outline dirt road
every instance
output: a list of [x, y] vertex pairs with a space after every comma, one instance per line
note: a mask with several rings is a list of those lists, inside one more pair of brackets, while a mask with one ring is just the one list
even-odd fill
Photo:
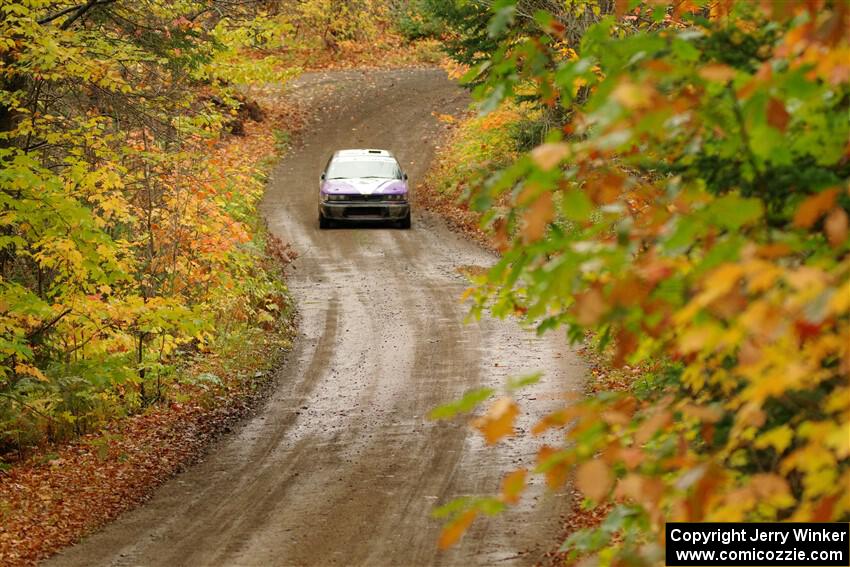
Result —
[[467, 105], [466, 95], [436, 70], [367, 72], [355, 71], [304, 75], [291, 88], [316, 108], [316, 118], [301, 142], [277, 168], [262, 206], [272, 231], [301, 253], [289, 282], [301, 314], [300, 335], [265, 408], [213, 448], [205, 461], [165, 484], [148, 503], [47, 563], [56, 566], [133, 565], [167, 566], [376, 565], [530, 565], [554, 543], [565, 501], [533, 484], [525, 503], [499, 517], [478, 521], [456, 549], [439, 553], [435, 543], [441, 524], [429, 516], [433, 507], [460, 495], [494, 492], [504, 471], [532, 462], [537, 446], [518, 438], [488, 449], [464, 422], [432, 423], [425, 418], [430, 409], [480, 385], [502, 386], [507, 377], [545, 368], [547, 379], [521, 394], [536, 401], [525, 404], [520, 426], [525, 429], [566, 389], [579, 389], [583, 367], [559, 335], [539, 338], [508, 320], [463, 324], [466, 309], [458, 299], [466, 285], [457, 268], [492, 264], [494, 257], [448, 230], [440, 220], [414, 211], [414, 229], [407, 231], [377, 226], [318, 231], [316, 205], [319, 172], [334, 148], [375, 147], [393, 149], [414, 183], [425, 173], [440, 127], [431, 112], [453, 113]]

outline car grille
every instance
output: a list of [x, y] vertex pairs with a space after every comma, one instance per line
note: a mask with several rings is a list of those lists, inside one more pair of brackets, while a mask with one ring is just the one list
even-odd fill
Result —
[[383, 216], [384, 209], [377, 207], [359, 207], [357, 208], [352, 208], [344, 210], [344, 215], [350, 217], [377, 216]]
[[350, 195], [344, 195], [344, 200], [352, 202], [378, 202], [386, 200], [386, 196], [382, 194], [372, 194], [368, 195], [360, 194], [352, 194]]

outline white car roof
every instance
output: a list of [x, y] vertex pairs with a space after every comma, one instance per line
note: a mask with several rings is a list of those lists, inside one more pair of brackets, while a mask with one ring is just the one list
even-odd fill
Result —
[[333, 159], [342, 158], [357, 160], [361, 159], [365, 160], [374, 159], [395, 159], [392, 153], [388, 150], [376, 149], [346, 149], [344, 150], [339, 150], [333, 154]]

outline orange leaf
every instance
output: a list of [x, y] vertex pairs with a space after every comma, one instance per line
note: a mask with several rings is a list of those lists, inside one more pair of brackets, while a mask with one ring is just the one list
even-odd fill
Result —
[[712, 64], [704, 66], [699, 72], [699, 75], [704, 79], [711, 81], [722, 82], [726, 82], [732, 79], [736, 76], [736, 72], [732, 67], [721, 64]]
[[632, 333], [624, 329], [620, 329], [617, 333], [616, 338], [616, 349], [612, 364], [618, 368], [624, 365], [628, 356], [636, 350], [638, 345], [638, 338]]
[[672, 18], [676, 21], [680, 21], [680, 15], [683, 13], [695, 13], [702, 7], [692, 0], [677, 0], [673, 5]]
[[718, 0], [710, 4], [710, 20], [716, 20], [721, 19], [729, 16], [731, 12], [734, 1], [732, 0]]
[[576, 474], [576, 485], [581, 492], [588, 498], [592, 500], [598, 501], [607, 495], [612, 487], [614, 480], [608, 465], [601, 460], [593, 460], [584, 463], [578, 467]]
[[632, 447], [619, 449], [618, 456], [628, 470], [635, 470], [644, 460], [644, 452], [638, 448]]
[[640, 425], [635, 434], [635, 441], [640, 444], [646, 443], [659, 430], [671, 422], [671, 413], [665, 409], [656, 413], [647, 419]]
[[507, 228], [507, 221], [503, 218], [499, 218], [494, 223], [494, 243], [497, 249], [503, 252], [507, 250], [509, 246], [509, 240]]
[[790, 115], [787, 111], [783, 102], [775, 98], [771, 97], [767, 106], [767, 120], [770, 125], [783, 133], [787, 128], [788, 123], [790, 120]]
[[643, 494], [643, 478], [642, 476], [632, 473], [627, 475], [618, 481], [615, 493], [616, 498], [628, 499], [636, 502], [640, 502]]
[[716, 408], [701, 405], [691, 404], [687, 404], [682, 407], [682, 413], [687, 416], [695, 418], [702, 422], [713, 423], [720, 421], [724, 415], [722, 411]]
[[832, 208], [835, 202], [838, 192], [838, 188], [833, 187], [818, 193], [809, 197], [798, 207], [793, 220], [795, 226], [802, 228], [810, 228], [824, 214]]
[[[573, 459], [564, 457], [546, 468], [545, 473], [547, 485], [554, 490], [560, 488], [566, 482], [568, 469], [568, 466]], [[560, 452], [551, 446], [545, 445], [538, 450], [537, 461], [538, 464], [542, 464]]]
[[843, 209], [837, 208], [828, 215], [824, 224], [824, 228], [829, 242], [831, 246], [837, 248], [846, 242], [848, 237], [848, 216]]
[[533, 435], [539, 435], [553, 427], [562, 427], [578, 416], [581, 410], [577, 405], [563, 409], [554, 411], [546, 415], [538, 422], [533, 426], [531, 431]]
[[703, 470], [688, 500], [689, 516], [689, 521], [703, 521], [707, 504], [724, 481], [725, 474], [715, 465], [712, 465]]
[[446, 526], [442, 530], [438, 543], [439, 549], [447, 549], [456, 543], [469, 527], [477, 516], [477, 510], [472, 509], [465, 512]]
[[526, 212], [523, 216], [524, 222], [523, 232], [522, 232], [525, 243], [534, 242], [542, 237], [548, 224], [554, 217], [554, 208], [552, 204], [552, 194], [548, 191], [541, 194]]
[[812, 511], [811, 521], [816, 522], [826, 522], [834, 519], [833, 514], [834, 507], [838, 497], [834, 495], [824, 497], [819, 501], [817, 503]]
[[485, 415], [473, 420], [472, 425], [481, 431], [484, 436], [487, 443], [492, 445], [504, 437], [514, 435], [514, 421], [518, 413], [518, 408], [515, 402], [509, 397], [503, 397], [496, 400], [490, 407]]
[[583, 326], [590, 326], [596, 324], [608, 310], [606, 303], [601, 291], [597, 288], [592, 288], [587, 291], [575, 296], [575, 302], [571, 310], [575, 315], [577, 323]]
[[756, 253], [760, 258], [770, 259], [777, 258], [789, 255], [792, 251], [792, 248], [786, 244], [782, 243], [774, 243], [770, 244], [766, 244], [759, 246]]
[[509, 504], [515, 504], [519, 501], [519, 497], [526, 487], [526, 478], [527, 472], [524, 468], [508, 474], [503, 480], [501, 486], [501, 500]]
[[787, 480], [781, 476], [776, 474], [762, 473], [751, 476], [751, 482], [755, 495], [764, 499], [774, 498], [778, 496], [785, 496], [790, 495], [790, 489]]
[[532, 161], [542, 170], [547, 171], [554, 168], [564, 159], [569, 155], [569, 146], [565, 143], [545, 143], [532, 150], [531, 155]]
[[624, 176], [609, 172], [601, 175], [595, 175], [589, 176], [585, 185], [585, 191], [594, 203], [600, 205], [606, 205], [615, 202], [621, 195], [625, 182]]

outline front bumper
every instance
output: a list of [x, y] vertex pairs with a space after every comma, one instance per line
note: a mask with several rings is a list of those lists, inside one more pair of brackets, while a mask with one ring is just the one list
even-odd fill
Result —
[[322, 202], [319, 205], [319, 211], [322, 216], [328, 219], [339, 220], [402, 220], [410, 215], [410, 204], [405, 202]]

